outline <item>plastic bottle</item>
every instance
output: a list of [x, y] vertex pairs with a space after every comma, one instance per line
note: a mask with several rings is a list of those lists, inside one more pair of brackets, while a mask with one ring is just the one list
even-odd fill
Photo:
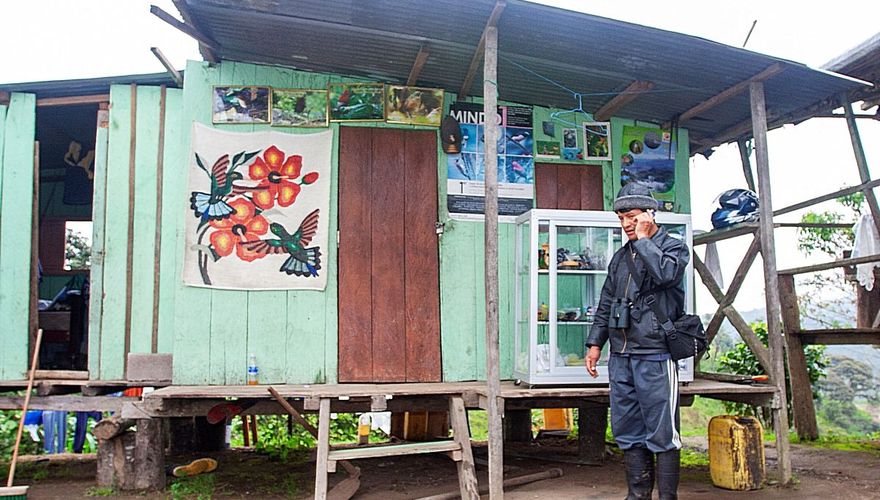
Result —
[[357, 430], [358, 442], [359, 445], [368, 444], [369, 442], [369, 436], [371, 428], [371, 417], [369, 413], [364, 413], [359, 416], [358, 422], [358, 426]]
[[259, 369], [256, 362], [256, 356], [252, 353], [248, 353], [247, 378], [247, 385], [259, 385]]

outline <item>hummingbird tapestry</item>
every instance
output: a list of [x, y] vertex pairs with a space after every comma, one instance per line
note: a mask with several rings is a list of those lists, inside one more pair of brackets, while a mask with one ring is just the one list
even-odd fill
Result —
[[323, 290], [326, 286], [331, 171], [332, 131], [311, 134], [271, 132], [229, 132], [194, 122], [189, 160], [189, 181], [186, 197], [187, 216], [184, 267], [184, 280], [187, 285], [238, 290]]

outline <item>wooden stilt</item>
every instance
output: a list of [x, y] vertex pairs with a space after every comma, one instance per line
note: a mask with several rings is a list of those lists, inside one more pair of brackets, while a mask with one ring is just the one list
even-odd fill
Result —
[[458, 475], [461, 498], [467, 500], [479, 499], [478, 485], [475, 473], [475, 469], [470, 440], [470, 435], [464, 403], [461, 397], [450, 397], [450, 408], [449, 413], [454, 435], [455, 442], [459, 444], [461, 448], [461, 460], [457, 462]]
[[792, 396], [792, 409], [794, 424], [800, 439], [805, 440], [816, 440], [819, 436], [818, 428], [813, 401], [813, 394], [810, 382], [803, 344], [800, 338], [796, 333], [801, 330], [798, 301], [795, 288], [794, 275], [779, 275], [779, 282], [783, 324], [788, 350], [788, 366]]
[[243, 443], [244, 447], [250, 447], [250, 437], [248, 419], [248, 415], [241, 415], [240, 418], [241, 422], [243, 439]]
[[497, 141], [499, 129], [493, 117], [497, 114], [498, 85], [497, 80], [497, 55], [498, 29], [493, 25], [486, 28], [484, 32], [485, 44], [484, 67], [484, 89], [485, 145], [485, 280], [486, 334], [486, 352], [488, 396], [489, 472], [490, 498], [496, 500], [503, 499], [503, 448], [502, 415], [500, 392], [500, 372], [498, 306], [498, 216]]
[[[865, 154], [850, 103], [846, 97], [842, 96], [840, 100], [844, 110], [849, 133], [860, 178], [863, 184], [870, 181], [870, 175]], [[873, 218], [874, 224], [880, 234], [880, 208], [873, 190], [865, 188], [863, 192]]]
[[750, 94], [753, 136], [755, 143], [759, 196], [761, 251], [765, 278], [768, 333], [772, 366], [771, 377], [777, 388], [779, 402], [773, 408], [777, 444], [778, 464], [780, 479], [783, 484], [789, 484], [792, 479], [792, 473], [789, 450], [787, 404], [784, 362], [785, 341], [781, 323], [781, 310], [775, 252], [775, 245], [767, 139], [767, 113], [765, 105], [763, 82], [752, 82], [750, 86]]
[[582, 402], [578, 409], [578, 439], [579, 457], [583, 462], [599, 464], [605, 461], [605, 438], [608, 419], [608, 405]]
[[315, 500], [326, 500], [327, 496], [328, 482], [329, 435], [330, 415], [330, 400], [326, 398], [321, 398], [319, 408], [319, 416], [317, 446], [316, 468], [315, 489]]

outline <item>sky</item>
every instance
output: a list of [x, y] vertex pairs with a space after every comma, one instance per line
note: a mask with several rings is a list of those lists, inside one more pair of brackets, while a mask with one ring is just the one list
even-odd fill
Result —
[[[187, 59], [201, 59], [194, 41], [149, 13], [151, 3], [177, 16], [172, 0], [31, 0], [4, 5], [4, 18], [9, 20], [0, 31], [0, 45], [11, 49], [4, 50], [0, 82], [9, 83], [161, 72], [165, 70], [148, 49], [157, 46], [176, 67], [183, 68]], [[817, 67], [877, 34], [880, 3], [861, 0], [837, 0], [831, 8], [793, 2], [754, 0], [723, 2], [696, 0], [662, 2], [638, 0], [546, 0], [541, 3], [701, 37], [734, 46], [741, 46], [754, 20], [758, 20], [746, 48]], [[770, 132], [768, 139], [773, 205], [778, 208], [814, 197], [859, 182], [845, 121], [838, 119], [814, 119], [796, 126], [789, 126]], [[690, 159], [693, 228], [709, 229], [714, 199], [724, 190], [745, 185], [736, 146], [720, 147], [709, 161], [699, 157]], [[803, 256], [796, 250], [796, 233], [785, 228], [776, 232], [779, 269], [827, 260], [821, 256]], [[761, 265], [757, 260], [735, 304], [745, 310], [763, 307], [764, 301]], [[880, 121], [858, 120], [870, 168], [880, 169]], [[719, 244], [723, 274], [729, 281], [749, 243], [744, 237]], [[702, 285], [697, 283], [697, 312], [713, 312], [715, 304]], [[799, 212], [782, 220], [799, 220]]]

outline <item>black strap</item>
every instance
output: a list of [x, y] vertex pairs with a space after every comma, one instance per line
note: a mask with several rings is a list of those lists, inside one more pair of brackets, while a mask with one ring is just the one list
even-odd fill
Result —
[[[641, 297], [646, 304], [652, 309], [661, 327], [668, 333], [674, 330], [674, 326], [669, 320], [668, 315], [665, 313], [657, 302], [655, 293], [656, 289], [652, 289], [649, 293], [642, 294], [641, 289], [645, 276], [642, 277], [638, 284], [637, 297]], [[632, 275], [637, 275], [632, 252], [627, 250], [625, 260]]]

